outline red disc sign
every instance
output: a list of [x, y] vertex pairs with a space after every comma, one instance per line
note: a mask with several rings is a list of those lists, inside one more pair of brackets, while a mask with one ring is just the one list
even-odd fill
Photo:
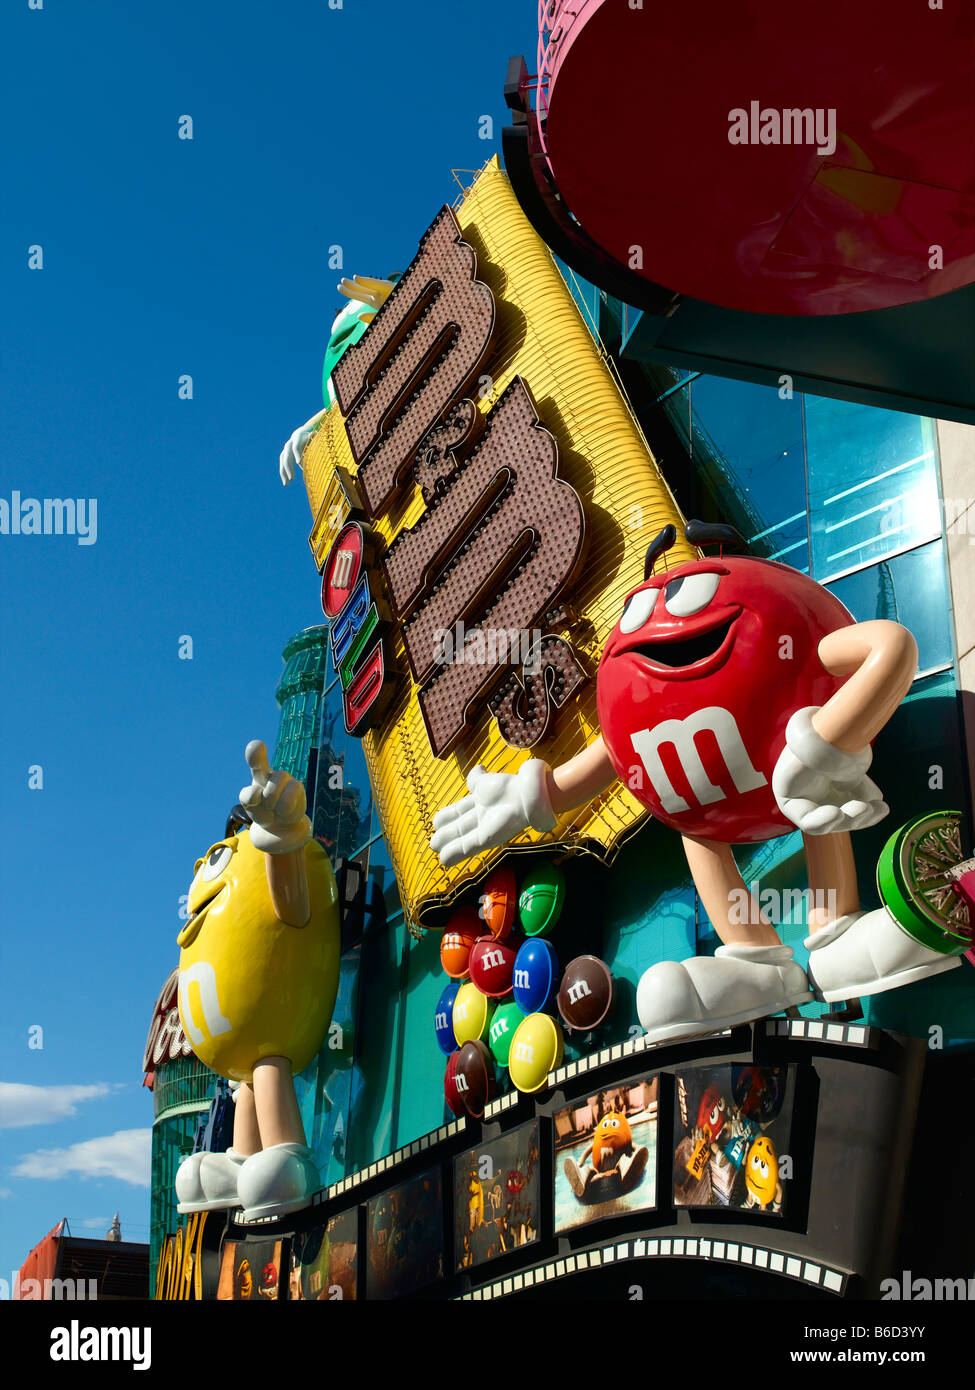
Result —
[[339, 533], [330, 551], [323, 569], [322, 594], [322, 607], [325, 615], [332, 618], [337, 617], [344, 607], [360, 575], [363, 561], [364, 539], [361, 524], [351, 521]]
[[550, 43], [547, 142], [559, 191], [582, 227], [616, 262], [670, 290], [731, 309], [791, 315], [836, 315], [924, 301], [956, 290], [975, 279], [972, 5], [919, 0], [829, 0], [772, 7], [764, 0], [695, 0], [678, 6], [589, 0], [559, 10], [554, 45]]

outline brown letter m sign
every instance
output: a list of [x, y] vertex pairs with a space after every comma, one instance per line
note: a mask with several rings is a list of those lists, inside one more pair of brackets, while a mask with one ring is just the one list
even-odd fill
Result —
[[474, 252], [462, 239], [451, 211], [444, 207], [426, 234], [418, 254], [362, 339], [344, 354], [332, 377], [359, 469], [358, 483], [371, 517], [390, 506], [413, 470], [429, 506], [413, 529], [400, 533], [382, 561], [393, 610], [403, 624], [403, 638], [433, 753], [442, 758], [456, 744], [507, 666], [498, 640], [479, 643], [480, 659], [440, 664], [437, 635], [462, 622], [469, 642], [491, 633], [531, 630], [577, 574], [585, 547], [585, 515], [577, 492], [557, 475], [557, 442], [541, 424], [526, 384], [516, 377], [487, 416], [481, 438], [474, 443], [481, 416], [469, 402], [451, 418], [462, 423], [453, 431], [446, 420], [476, 377], [490, 345], [496, 318], [491, 290], [477, 279]]

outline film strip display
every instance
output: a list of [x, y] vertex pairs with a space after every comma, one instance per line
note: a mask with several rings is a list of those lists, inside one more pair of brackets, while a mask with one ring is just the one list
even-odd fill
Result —
[[[673, 1048], [673, 1043], [649, 1043], [644, 1035], [629, 1040], [625, 1043], [616, 1044], [559, 1067], [551, 1072], [540, 1095], [557, 1088], [583, 1075], [606, 1067], [629, 1057]], [[521, 1094], [516, 1091], [511, 1091], [489, 1103], [485, 1109], [485, 1120], [491, 1120], [506, 1112], [518, 1103]], [[717, 1042], [731, 1037], [731, 1029], [709, 1035]]]
[[[809, 1220], [808, 1187], [820, 1103], [801, 1082], [806, 1061], [846, 1054], [856, 1066], [864, 1050], [889, 1051], [890, 1037], [876, 1028], [819, 1021], [771, 1019], [753, 1027], [754, 1048], [740, 1047], [736, 1029], [671, 1048], [654, 1072], [640, 1071], [640, 1061], [667, 1048], [634, 1038], [553, 1070], [544, 1090], [528, 1097], [514, 1091], [492, 1102], [481, 1124], [462, 1117], [450, 1121], [325, 1189], [294, 1221], [243, 1223], [231, 1212], [222, 1230], [219, 1281], [207, 1274], [202, 1298], [245, 1299], [438, 1298], [477, 1302], [512, 1296], [556, 1280], [631, 1262], [691, 1260], [787, 1279], [827, 1296], [844, 1298], [859, 1273], [839, 1249], [831, 1256]], [[683, 1206], [711, 1229], [694, 1237], [673, 1231]], [[172, 1279], [182, 1292], [160, 1296], [201, 1297], [196, 1289]], [[668, 1278], [661, 1266], [650, 1280]]]
[[492, 1301], [568, 1276], [628, 1261], [658, 1258], [668, 1259], [681, 1258], [719, 1261], [765, 1271], [798, 1281], [841, 1297], [845, 1296], [850, 1273], [758, 1245], [700, 1239], [665, 1238], [661, 1239], [643, 1239], [611, 1244], [547, 1263], [479, 1287], [460, 1295], [456, 1301]]
[[358, 1171], [326, 1189], [317, 1198], [317, 1202], [330, 1202], [421, 1153], [430, 1150], [465, 1131], [468, 1122], [463, 1118], [459, 1118], [427, 1134], [363, 1169]]
[[877, 1030], [861, 1024], [856, 1025], [809, 1019], [790, 1020], [774, 1018], [762, 1021], [757, 1027], [765, 1038], [797, 1040], [835, 1044], [847, 1047], [868, 1048], [875, 1045]]
[[[781, 1039], [798, 1040], [851, 1047], [870, 1048], [876, 1045], [876, 1030], [863, 1025], [852, 1025], [811, 1020], [769, 1019], [757, 1024], [758, 1036], [763, 1040]], [[673, 1043], [649, 1043], [644, 1035], [622, 1043], [616, 1044], [559, 1067], [550, 1073], [541, 1094], [559, 1087], [589, 1072], [597, 1071], [632, 1056], [672, 1050]], [[484, 1112], [486, 1122], [495, 1119], [514, 1108], [521, 1099], [520, 1092], [510, 1091], [488, 1103]], [[716, 1042], [731, 1037], [731, 1029], [710, 1035]]]

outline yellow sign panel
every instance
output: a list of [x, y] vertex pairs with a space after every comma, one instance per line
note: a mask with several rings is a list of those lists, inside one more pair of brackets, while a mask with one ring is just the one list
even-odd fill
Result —
[[160, 1252], [154, 1298], [160, 1301], [188, 1300], [201, 1301], [203, 1297], [202, 1278], [202, 1265], [204, 1232], [209, 1212], [199, 1212], [190, 1216], [186, 1224], [173, 1235], [166, 1236]]
[[[505, 848], [493, 848], [447, 870], [428, 846], [434, 813], [465, 795], [467, 774], [478, 763], [491, 772], [514, 772], [528, 756], [559, 765], [585, 748], [598, 734], [594, 677], [600, 654], [630, 591], [642, 581], [646, 546], [670, 522], [681, 537], [671, 552], [675, 563], [696, 556], [683, 537], [683, 519], [599, 346], [593, 338], [546, 245], [528, 223], [496, 159], [480, 173], [456, 210], [456, 223], [476, 265], [474, 290], [494, 296], [494, 319], [480, 300], [471, 312], [489, 344], [451, 400], [467, 397], [488, 438], [494, 421], [508, 423], [516, 392], [538, 414], [532, 439], [543, 437], [556, 469], [550, 483], [576, 493], [584, 517], [582, 562], [565, 560], [565, 583], [538, 631], [574, 656], [578, 670], [560, 707], [533, 729], [531, 747], [507, 743], [486, 698], [478, 691], [463, 712], [463, 723], [435, 749], [437, 708], [429, 698], [429, 683], [403, 622], [392, 622], [387, 652], [395, 691], [379, 722], [362, 737], [373, 793], [408, 918], [421, 926], [481, 877], [502, 853], [556, 848], [594, 853], [608, 861], [646, 813], [620, 782], [588, 804], [565, 815], [550, 834], [528, 830]], [[338, 400], [303, 453], [304, 476], [317, 533], [312, 543], [320, 566], [326, 559], [320, 539], [332, 531], [338, 469], [355, 479], [401, 595], [414, 585], [411, 612], [417, 614], [415, 574], [426, 574], [427, 592], [440, 593], [466, 558], [463, 549], [445, 563], [444, 580], [397, 563], [423, 536], [423, 521], [443, 489], [425, 455], [408, 474], [395, 450], [380, 457], [375, 442], [385, 418], [378, 407], [365, 421], [349, 386], [355, 367], [337, 380]], [[376, 342], [394, 365], [404, 335], [381, 337], [409, 283], [409, 271], [356, 348]], [[447, 336], [432, 340], [424, 366], [430, 375], [440, 370]], [[473, 435], [470, 419], [456, 426], [456, 410], [438, 425], [441, 434]], [[543, 516], [525, 546], [551, 544]], [[413, 377], [398, 398], [408, 416]], [[417, 334], [423, 329], [428, 306], [420, 304]], [[354, 443], [340, 406], [346, 406]]]
[[309, 537], [309, 543], [317, 566], [320, 572], [330, 550], [350, 512], [349, 485], [350, 479], [338, 470], [331, 473]]

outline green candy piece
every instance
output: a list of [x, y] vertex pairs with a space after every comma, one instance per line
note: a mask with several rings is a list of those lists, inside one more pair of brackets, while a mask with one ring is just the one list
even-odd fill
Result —
[[525, 1016], [516, 1003], [511, 1001], [497, 1006], [488, 1032], [489, 1049], [496, 1063], [503, 1068], [507, 1068], [511, 1043], [515, 1032]]
[[524, 880], [518, 900], [520, 918], [523, 930], [527, 936], [544, 936], [551, 930], [561, 914], [565, 898], [565, 878], [560, 868], [550, 863], [544, 863], [531, 871]]

